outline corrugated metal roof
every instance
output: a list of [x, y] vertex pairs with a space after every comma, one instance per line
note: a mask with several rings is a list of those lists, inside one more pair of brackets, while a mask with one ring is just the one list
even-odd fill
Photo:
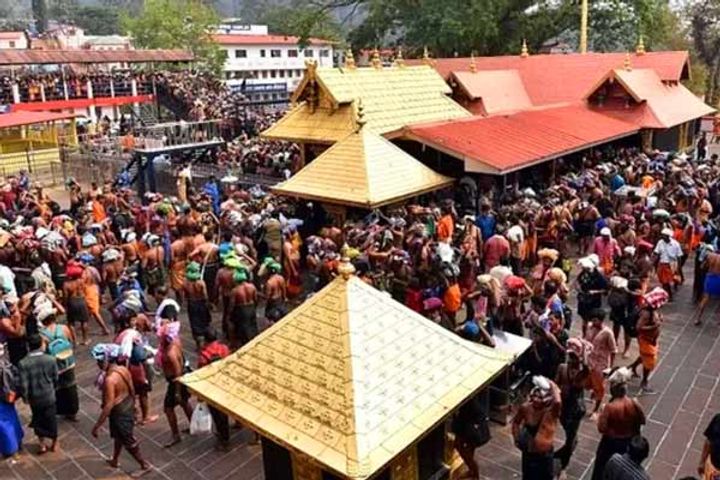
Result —
[[289, 449], [303, 453], [341, 477], [356, 480], [370, 478], [437, 424], [447, 418], [467, 399], [488, 384], [513, 362], [508, 354], [467, 341], [416, 313], [355, 277], [338, 278], [238, 351], [223, 359], [182, 377], [181, 381], [200, 398]]
[[74, 118], [75, 114], [67, 113], [43, 112], [19, 111], [4, 114], [0, 114], [0, 129], [45, 122], [59, 120]]
[[[531, 55], [527, 57], [515, 56], [434, 59], [433, 63], [438, 72], [447, 80], [452, 72], [469, 71], [473, 62], [477, 71], [496, 70], [517, 70], [533, 105], [543, 105], [579, 101], [596, 82], [614, 68], [622, 68], [626, 53], [588, 53], [586, 54], [555, 54]], [[684, 68], [688, 65], [688, 53], [684, 51], [672, 51], [668, 52], [648, 52], [643, 55], [631, 55], [632, 67], [642, 69], [649, 68], [655, 70], [660, 78], [665, 81], [680, 81], [689, 69]], [[417, 63], [422, 60], [411, 61]]]
[[5, 40], [16, 40], [24, 36], [25, 34], [24, 32], [18, 31], [3, 31], [5, 32], [0, 32], [0, 39]]
[[194, 60], [193, 54], [186, 50], [113, 50], [101, 51], [78, 49], [80, 50], [64, 50], [0, 49], [0, 65], [60, 64], [107, 63], [118, 63], [122, 62], [131, 63], [160, 62], [185, 62]]
[[[447, 96], [452, 91], [436, 71], [427, 66], [400, 67], [395, 66], [387, 68], [317, 68], [307, 73], [294, 94], [293, 100], [303, 100], [310, 95], [309, 83], [311, 76], [317, 81], [317, 86], [337, 108], [322, 102], [313, 112], [307, 107], [291, 111], [275, 126], [264, 132], [263, 136], [299, 141], [308, 141], [332, 143], [352, 132], [355, 126], [352, 121], [348, 126], [346, 114], [341, 110], [359, 99], [362, 103], [367, 129], [379, 134], [384, 134], [414, 123], [445, 120], [470, 116], [470, 113]], [[307, 132], [305, 138], [298, 138], [298, 132]], [[340, 129], [344, 129], [344, 135], [338, 137]], [[316, 125], [323, 125], [319, 131]], [[313, 94], [318, 92], [313, 88]]]
[[505, 173], [636, 133], [640, 128], [636, 125], [593, 111], [582, 105], [572, 105], [540, 110], [525, 111], [509, 115], [501, 115], [489, 117], [475, 117], [471, 119], [406, 127], [405, 136], [465, 161], [465, 170], [488, 173]]
[[506, 112], [524, 110], [531, 108], [532, 104], [517, 70], [490, 70], [486, 71], [453, 72], [452, 78], [466, 94], [470, 100], [481, 100], [484, 113], [489, 115], [501, 112]]
[[333, 145], [291, 178], [273, 188], [274, 193], [336, 204], [366, 208], [375, 208], [435, 190], [452, 184], [453, 180], [435, 172], [384, 138], [364, 128], [360, 131], [353, 133]]
[[[297, 45], [300, 41], [299, 37], [282, 35], [265, 35], [243, 34], [216, 34], [211, 36], [215, 42], [222, 45]], [[317, 38], [309, 38], [306, 42], [310, 45], [331, 45], [333, 41]]]

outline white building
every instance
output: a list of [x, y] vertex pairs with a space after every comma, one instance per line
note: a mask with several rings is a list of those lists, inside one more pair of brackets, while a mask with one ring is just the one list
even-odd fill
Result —
[[121, 50], [132, 50], [133, 48], [130, 37], [118, 35], [104, 35], [100, 36], [94, 35], [84, 35], [84, 43], [82, 44], [82, 48], [97, 51], [106, 51], [110, 50], [114, 51]]
[[0, 49], [25, 49], [29, 48], [29, 43], [28, 38], [25, 32], [0, 32]]
[[312, 37], [304, 48], [299, 47], [297, 37], [269, 34], [266, 26], [254, 25], [221, 25], [214, 38], [226, 55], [224, 74], [228, 85], [242, 90], [251, 100], [263, 102], [281, 102], [286, 101], [298, 85], [304, 74], [306, 60], [316, 60], [319, 66], [328, 67], [333, 66], [333, 42]]

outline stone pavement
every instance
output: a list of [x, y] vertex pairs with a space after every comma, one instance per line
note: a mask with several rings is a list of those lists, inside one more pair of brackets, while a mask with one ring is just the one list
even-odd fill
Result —
[[[675, 302], [664, 307], [665, 322], [661, 337], [661, 359], [656, 373], [651, 379], [651, 385], [658, 391], [657, 395], [640, 397], [639, 401], [645, 408], [649, 420], [644, 432], [651, 444], [652, 456], [647, 465], [653, 480], [671, 480], [694, 474], [703, 442], [702, 432], [714, 414], [720, 411], [720, 390], [717, 373], [720, 368], [720, 351], [717, 347], [720, 331], [716, 321], [718, 313], [715, 305], [710, 304], [703, 327], [692, 326], [693, 305], [689, 301], [690, 290], [688, 286], [681, 289]], [[59, 452], [37, 457], [37, 442], [30, 430], [26, 430], [25, 450], [16, 464], [0, 462], [0, 479], [40, 480], [45, 479], [73, 480], [86, 479], [124, 479], [138, 467], [125, 452], [121, 458], [121, 470], [113, 470], [104, 463], [103, 456], [110, 454], [111, 442], [106, 427], [102, 431], [99, 439], [94, 439], [90, 433], [99, 412], [99, 393], [93, 384], [98, 370], [88, 356], [87, 347], [79, 347], [77, 377], [80, 388], [81, 411], [78, 423], [61, 422], [61, 448]], [[158, 469], [142, 478], [169, 480], [217, 480], [233, 478], [245, 480], [261, 479], [261, 455], [259, 446], [247, 445], [251, 435], [244, 429], [233, 430], [232, 451], [225, 453], [214, 450], [214, 438], [184, 436], [182, 443], [170, 449], [164, 449], [161, 445], [169, 439], [169, 430], [163, 416], [157, 423], [136, 430], [144, 454]], [[514, 447], [507, 427], [493, 426], [493, 440], [480, 450], [482, 478], [495, 480], [519, 478], [520, 455]], [[589, 478], [592, 462], [599, 437], [595, 425], [589, 419], [583, 422], [578, 446], [567, 473], [574, 479]], [[161, 413], [165, 384], [163, 379], [157, 377], [151, 399], [153, 413]], [[194, 344], [186, 337], [185, 342], [188, 359], [195, 365]], [[23, 404], [18, 407], [27, 426], [29, 412]], [[631, 387], [631, 393], [637, 393], [638, 387], [636, 380]], [[181, 426], [187, 426], [186, 420], [181, 417]], [[631, 361], [620, 359], [620, 364]]]

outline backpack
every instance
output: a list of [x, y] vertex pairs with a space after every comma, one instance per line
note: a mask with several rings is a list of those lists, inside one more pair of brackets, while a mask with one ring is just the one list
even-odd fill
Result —
[[55, 330], [51, 335], [48, 329], [43, 329], [41, 334], [46, 337], [49, 343], [46, 350], [49, 355], [53, 356], [56, 359], [59, 375], [74, 368], [76, 363], [72, 344], [65, 336], [61, 329], [61, 325], [56, 325]]

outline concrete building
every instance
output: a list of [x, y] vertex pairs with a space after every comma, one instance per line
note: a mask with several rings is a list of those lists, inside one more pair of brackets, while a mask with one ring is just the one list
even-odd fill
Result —
[[322, 67], [331, 67], [333, 63], [333, 43], [327, 40], [311, 38], [304, 47], [298, 46], [298, 37], [269, 34], [267, 26], [257, 25], [239, 25], [232, 23], [225, 23], [218, 28], [214, 38], [226, 55], [224, 74], [228, 85], [241, 91], [253, 101], [260, 103], [280, 103], [287, 102], [290, 96], [303, 78], [306, 60], [312, 60]]
[[25, 32], [14, 31], [16, 32], [0, 32], [0, 49], [25, 49], [29, 48], [28, 38]]

